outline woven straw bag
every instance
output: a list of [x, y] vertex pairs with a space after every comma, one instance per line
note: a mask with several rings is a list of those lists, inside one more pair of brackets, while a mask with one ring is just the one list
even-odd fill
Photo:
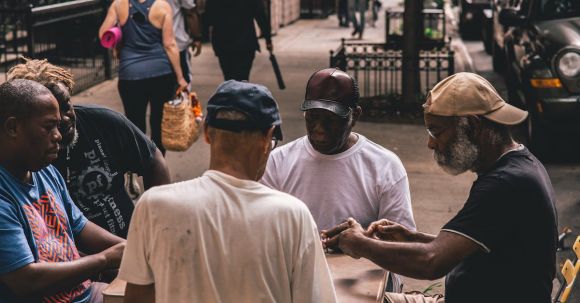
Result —
[[198, 139], [201, 121], [201, 116], [196, 117], [201, 112], [201, 108], [195, 92], [190, 93], [189, 96], [183, 92], [178, 95], [176, 99], [165, 103], [163, 109], [163, 116], [161, 128], [162, 134], [162, 144], [167, 150], [176, 151], [185, 151]]

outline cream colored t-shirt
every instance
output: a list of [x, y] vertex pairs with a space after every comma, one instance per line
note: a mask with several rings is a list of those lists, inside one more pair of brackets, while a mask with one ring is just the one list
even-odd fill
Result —
[[133, 284], [144, 285], [155, 283], [156, 302], [336, 302], [335, 291], [319, 238], [316, 226], [306, 206], [299, 200], [291, 196], [268, 188], [256, 182], [238, 179], [220, 172], [210, 170], [198, 178], [184, 182], [152, 188], [138, 202], [130, 225], [127, 244], [118, 277]]

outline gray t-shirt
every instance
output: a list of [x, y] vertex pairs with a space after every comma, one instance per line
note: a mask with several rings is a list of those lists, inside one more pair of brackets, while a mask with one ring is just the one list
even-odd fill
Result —
[[183, 15], [181, 12], [181, 9], [190, 9], [195, 7], [194, 0], [171, 0], [167, 2], [171, 5], [173, 13], [173, 28], [176, 42], [180, 51], [184, 50], [189, 46], [192, 41], [189, 35], [185, 29], [185, 23]]

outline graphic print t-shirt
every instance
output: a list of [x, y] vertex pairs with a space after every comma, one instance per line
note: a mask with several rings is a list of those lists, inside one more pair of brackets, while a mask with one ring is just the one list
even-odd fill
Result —
[[[21, 182], [0, 166], [0, 275], [17, 270], [31, 263], [72, 261], [80, 258], [74, 239], [83, 229], [87, 220], [73, 203], [68, 195], [62, 178], [56, 169], [50, 166], [32, 174], [32, 184], [26, 184]], [[71, 302], [83, 303], [88, 301], [90, 294], [89, 288], [90, 283], [88, 280], [72, 288], [43, 298], [41, 302], [60, 303]], [[5, 285], [0, 285], [0, 303], [19, 302]]]
[[68, 148], [68, 161], [66, 148], [61, 151], [57, 160], [53, 165], [60, 171], [66, 182], [72, 199], [89, 220], [118, 236], [126, 238], [129, 224], [134, 207], [133, 202], [125, 190], [124, 181], [124, 174], [129, 171], [142, 175], [153, 159], [156, 149], [155, 144], [146, 137], [138, 128], [122, 115], [106, 108], [91, 106], [74, 106], [77, 119], [76, 125], [79, 133], [78, 143], [72, 148]]

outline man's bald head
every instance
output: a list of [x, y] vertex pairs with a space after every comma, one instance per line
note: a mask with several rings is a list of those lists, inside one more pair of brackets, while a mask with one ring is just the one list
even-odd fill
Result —
[[3, 125], [7, 118], [11, 117], [15, 117], [19, 119], [24, 119], [29, 117], [36, 112], [39, 107], [43, 105], [42, 103], [45, 98], [37, 98], [40, 96], [51, 95], [51, 92], [44, 86], [34, 81], [22, 79], [16, 79], [0, 84], [0, 125]]

